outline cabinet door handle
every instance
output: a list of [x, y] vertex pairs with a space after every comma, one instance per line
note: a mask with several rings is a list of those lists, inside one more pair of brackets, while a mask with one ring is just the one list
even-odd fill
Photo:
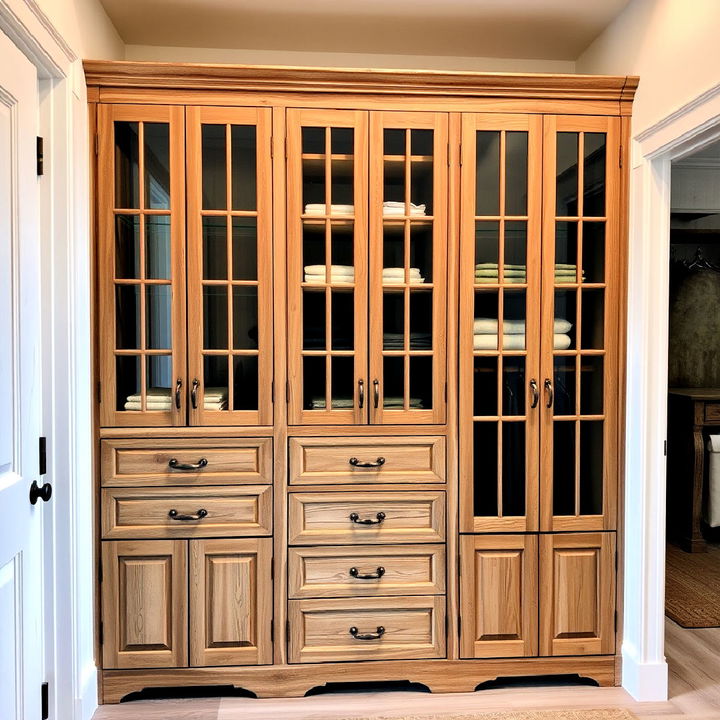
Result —
[[378, 457], [375, 462], [363, 462], [359, 461], [357, 457], [351, 457], [348, 461], [351, 466], [361, 468], [378, 468], [383, 466], [386, 461], [384, 457]]
[[531, 409], [535, 409], [537, 407], [539, 400], [539, 390], [537, 382], [535, 379], [531, 379], [530, 383], [531, 393], [532, 391]]
[[547, 393], [548, 398], [547, 400], [546, 407], [550, 409], [553, 405], [554, 399], [554, 393], [552, 381], [547, 377], [544, 382], [544, 387]]
[[375, 573], [361, 574], [356, 567], [352, 567], [349, 571], [349, 575], [357, 579], [364, 580], [373, 580], [380, 579], [386, 572], [384, 567], [379, 566]]
[[191, 515], [179, 514], [176, 509], [171, 509], [168, 513], [168, 515], [171, 519], [179, 521], [195, 521], [200, 520], [204, 518], [208, 515], [208, 510], [200, 508], [195, 515]]
[[373, 383], [373, 399], [374, 407], [376, 410], [379, 406], [379, 380], [374, 378]]
[[197, 404], [197, 393], [199, 385], [199, 381], [195, 378], [192, 383], [191, 397], [191, 401], [193, 409], [197, 409], [198, 405]]
[[196, 463], [181, 463], [175, 458], [171, 458], [168, 463], [168, 465], [171, 469], [185, 471], [196, 471], [208, 466], [208, 461], [206, 458], [202, 458]]
[[359, 409], [363, 409], [364, 405], [364, 379], [360, 379], [358, 382], [359, 404]]
[[360, 634], [358, 628], [353, 626], [349, 630], [350, 635], [356, 640], [367, 641], [380, 639], [385, 633], [385, 628], [382, 626], [378, 626], [375, 633]]
[[368, 519], [360, 519], [359, 514], [354, 512], [350, 514], [349, 518], [353, 523], [357, 524], [368, 525], [372, 525], [381, 524], [386, 518], [386, 514], [383, 512], [378, 512], [376, 515], [376, 519], [366, 518]]
[[175, 394], [175, 405], [177, 410], [181, 410], [181, 399], [182, 379], [178, 378], [176, 383]]

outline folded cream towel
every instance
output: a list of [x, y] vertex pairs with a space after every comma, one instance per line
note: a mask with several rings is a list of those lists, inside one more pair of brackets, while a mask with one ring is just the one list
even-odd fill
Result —
[[[485, 262], [487, 263], [480, 263], [475, 265], [475, 270], [484, 270], [493, 269], [497, 270], [499, 267], [498, 263]], [[518, 264], [511, 264], [505, 263], [503, 267], [507, 270], [509, 269], [514, 270], [526, 270], [526, 266]]]
[[[169, 403], [171, 400], [171, 391], [169, 388], [153, 387], [146, 390], [146, 397], [149, 399], [159, 399]], [[127, 402], [139, 402], [141, 399], [141, 395], [139, 392], [138, 394], [134, 394], [127, 397]]]
[[[473, 350], [497, 350], [497, 334], [477, 334], [473, 336]], [[525, 350], [525, 334], [503, 334], [503, 350]], [[569, 335], [556, 333], [554, 336], [554, 350], [563, 350], [569, 348], [572, 342]]]
[[[474, 318], [473, 331], [474, 335], [487, 334], [497, 335], [498, 330], [498, 320], [493, 318]], [[506, 334], [525, 334], [525, 320], [505, 320], [503, 323], [503, 332]], [[572, 323], [562, 318], [556, 318], [554, 321], [554, 333], [568, 333], [572, 327]]]
[[[382, 272], [384, 277], [405, 277], [405, 268], [399, 267], [390, 267], [388, 268], [383, 268]], [[408, 271], [411, 276], [420, 276], [420, 272], [419, 268], [409, 268]]]
[[[172, 403], [169, 401], [165, 402], [157, 401], [148, 401], [146, 404], [146, 410], [151, 411], [168, 411], [172, 409]], [[142, 410], [142, 406], [141, 401], [128, 401], [124, 405], [124, 410]]]
[[[498, 276], [490, 277], [485, 277], [481, 276], [475, 278], [475, 284], [498, 284]], [[506, 284], [523, 284], [527, 281], [525, 277], [509, 277], [505, 276], [503, 283]]]
[[[475, 277], [498, 277], [498, 270], [486, 269], [480, 270], [475, 270]], [[504, 269], [504, 277], [526, 277], [526, 271], [517, 269]]]
[[[406, 206], [404, 202], [388, 201], [383, 203], [383, 215], [387, 216], [398, 215], [404, 216], [406, 213]], [[417, 204], [410, 203], [408, 215], [413, 216], [421, 215], [419, 216], [426, 215], [426, 204]]]
[[310, 215], [324, 215], [328, 214], [335, 215], [342, 215], [353, 214], [354, 210], [354, 205], [340, 204], [331, 204], [330, 207], [329, 214], [326, 210], [327, 206], [326, 204], [315, 204], [311, 203], [305, 205], [305, 214]]
[[[345, 409], [354, 407], [354, 400], [350, 398], [331, 398], [331, 409]], [[326, 398], [316, 398], [311, 400], [310, 405], [310, 409], [326, 409]]]
[[[331, 265], [330, 268], [332, 274], [354, 274], [354, 266], [340, 265]], [[309, 274], [320, 274], [324, 275], [326, 272], [326, 265], [316, 264], [318, 265], [309, 265], [304, 267], [304, 271]]]

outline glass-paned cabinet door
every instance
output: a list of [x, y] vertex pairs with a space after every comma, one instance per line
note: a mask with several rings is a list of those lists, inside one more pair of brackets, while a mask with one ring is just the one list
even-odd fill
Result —
[[595, 530], [616, 528], [618, 388], [615, 381], [618, 358], [618, 295], [621, 270], [618, 245], [620, 182], [619, 159], [619, 117], [544, 117], [544, 221], [543, 234], [542, 401], [541, 530]]
[[99, 144], [98, 151], [99, 305], [100, 419], [102, 426], [135, 426], [184, 425], [186, 421], [185, 386], [185, 273], [184, 256], [185, 234], [184, 201], [184, 111], [182, 107], [162, 106], [101, 105], [98, 111]]
[[362, 111], [343, 111], [291, 109], [287, 114], [288, 214], [287, 218], [289, 423], [294, 424], [366, 424], [369, 395], [367, 381], [367, 113]]
[[462, 532], [518, 532], [538, 530], [538, 481], [540, 377], [540, 266], [542, 123], [540, 116], [464, 114], [462, 132], [459, 365], [460, 377], [460, 520]]
[[272, 425], [272, 278], [270, 108], [191, 107], [187, 109], [188, 218], [188, 291], [190, 422], [194, 425]]
[[374, 424], [444, 423], [446, 418], [447, 220], [448, 202], [448, 117], [446, 113], [415, 112], [371, 112], [370, 117], [370, 271], [369, 404], [370, 422]]

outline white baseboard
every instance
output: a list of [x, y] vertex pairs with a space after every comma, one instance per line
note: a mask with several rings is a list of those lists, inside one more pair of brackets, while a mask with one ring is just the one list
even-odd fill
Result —
[[75, 703], [75, 711], [74, 720], [90, 720], [98, 706], [98, 674], [97, 669], [94, 663], [90, 662], [83, 668], [79, 690]]
[[641, 702], [656, 701], [666, 701], [668, 697], [668, 666], [666, 662], [646, 663], [638, 662], [633, 650], [623, 646], [622, 655], [622, 686], [634, 699]]

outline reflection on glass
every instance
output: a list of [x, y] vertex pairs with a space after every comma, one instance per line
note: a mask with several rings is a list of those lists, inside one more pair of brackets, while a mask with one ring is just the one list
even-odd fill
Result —
[[326, 350], [326, 326], [325, 322], [326, 314], [326, 299], [325, 292], [311, 292], [307, 290], [303, 292], [303, 349], [308, 350]]
[[498, 412], [498, 404], [497, 400], [498, 390], [497, 366], [498, 362], [498, 357], [475, 357], [473, 371], [473, 412], [474, 416], [496, 416]]
[[582, 340], [581, 345], [583, 349], [604, 349], [604, 322], [605, 318], [604, 309], [604, 291], [601, 289], [585, 289], [582, 294]]
[[411, 135], [411, 154], [418, 156], [433, 156], [433, 146], [434, 132], [430, 129], [414, 129], [410, 131]]
[[473, 512], [475, 517], [493, 517], [498, 515], [497, 474], [498, 452], [498, 427], [496, 422], [474, 422], [473, 427], [473, 492], [474, 503]]
[[254, 210], [256, 206], [256, 179], [257, 169], [256, 146], [256, 129], [254, 125], [233, 125], [231, 129], [232, 205], [233, 210]]
[[233, 306], [233, 348], [238, 349], [258, 349], [258, 301], [257, 286], [233, 286], [232, 290]]
[[575, 422], [571, 421], [560, 422], [556, 421], [553, 425], [553, 516], [575, 515]]
[[302, 127], [302, 152], [305, 154], [325, 154], [325, 128], [319, 127]]
[[554, 359], [554, 368], [553, 387], [554, 393], [553, 412], [555, 416], [576, 415], [576, 360], [574, 356], [556, 356]]
[[603, 421], [580, 421], [580, 515], [602, 515], [603, 497]]
[[405, 143], [405, 137], [406, 131], [402, 129], [393, 129], [387, 128], [383, 130], [384, 148], [384, 155], [405, 155], [406, 150]]
[[169, 349], [171, 345], [171, 287], [167, 285], [149, 285], [145, 287], [146, 295], [146, 346], [150, 349]]
[[227, 219], [223, 217], [212, 217], [204, 216], [202, 220], [203, 246], [203, 279], [227, 279]]
[[141, 348], [140, 319], [140, 285], [116, 285], [115, 289], [116, 297], [116, 349], [137, 349]]
[[257, 219], [253, 217], [232, 217], [232, 263], [234, 280], [258, 280], [257, 263]]
[[347, 128], [335, 127], [331, 129], [331, 150], [332, 154], [342, 154], [351, 155], [354, 151], [354, 128]]
[[512, 356], [504, 358], [503, 369], [503, 382], [502, 393], [503, 415], [508, 416], [521, 416], [525, 414], [525, 399], [526, 393], [525, 370], [525, 359], [522, 357], [513, 357]]
[[578, 146], [579, 134], [575, 132], [558, 132], [556, 138], [557, 142], [556, 155], [557, 166], [556, 171], [556, 189], [557, 205], [556, 212], [557, 216], [577, 216], [578, 210]]
[[498, 283], [498, 273], [497, 268], [499, 258], [499, 221], [477, 221], [476, 225], [475, 240], [475, 284], [490, 283]]
[[228, 289], [224, 286], [203, 286], [203, 333], [204, 337], [203, 348], [208, 349], [228, 349]]
[[354, 297], [353, 292], [333, 291], [331, 295], [332, 311], [331, 322], [332, 344], [332, 350], [352, 350], [354, 347]]
[[557, 221], [555, 228], [555, 280], [556, 284], [566, 282], [573, 283], [577, 281], [577, 269], [578, 247], [577, 243], [578, 235], [578, 222]]
[[233, 410], [257, 410], [259, 405], [258, 360], [258, 356], [234, 356], [233, 361]]
[[115, 208], [139, 208], [139, 124], [135, 122], [115, 121], [114, 125], [115, 147]]
[[505, 215], [527, 215], [528, 177], [528, 132], [507, 131], [506, 137], [505, 188]]
[[478, 131], [476, 137], [476, 215], [480, 216], [487, 215], [499, 215], [500, 211], [499, 199], [500, 177], [500, 131]]
[[606, 133], [584, 133], [584, 199], [583, 216], [605, 216], [606, 158]]
[[583, 270], [585, 274], [585, 281], [592, 283], [601, 283], [605, 281], [605, 222], [583, 222]]
[[171, 268], [170, 231], [170, 216], [144, 216], [145, 226], [146, 247], [145, 251], [146, 269], [146, 277], [152, 279], [170, 279]]
[[525, 516], [525, 424], [521, 422], [503, 422], [502, 429], [503, 462], [502, 473], [502, 500], [503, 516]]
[[514, 282], [511, 278], [517, 278], [523, 281], [522, 272], [526, 276], [527, 221], [505, 221], [505, 254], [504, 261], [505, 279], [506, 284]]
[[139, 250], [140, 222], [139, 216], [130, 216], [116, 215], [115, 220], [115, 277], [121, 279], [134, 279], [140, 277], [140, 255]]
[[227, 209], [226, 130], [226, 125], [212, 125], [204, 124], [202, 128], [202, 205], [203, 209]]
[[[431, 409], [433, 406], [432, 390], [433, 386], [432, 370], [433, 360], [432, 356], [410, 356], [409, 361], [410, 389], [409, 410], [426, 409]], [[387, 397], [385, 406], [387, 407]]]
[[604, 387], [603, 368], [603, 358], [599, 356], [583, 356], [581, 359], [581, 414], [586, 415], [599, 415], [603, 414], [603, 391]]
[[[141, 379], [140, 356], [120, 355], [116, 357], [116, 380], [117, 384], [116, 399], [116, 410], [121, 411], [133, 409], [139, 410], [141, 408], [138, 401], [129, 400], [131, 397], [140, 395], [141, 389]], [[131, 403], [134, 403], [129, 407], [125, 407]]]
[[169, 127], [168, 123], [155, 123], [145, 122], [143, 126], [144, 137], [145, 207], [152, 209], [170, 209], [170, 166]]
[[146, 388], [148, 392], [147, 410], [170, 410], [172, 406], [172, 401], [170, 393], [171, 389], [174, 385], [172, 374], [172, 357], [168, 355], [152, 355], [146, 357]]

